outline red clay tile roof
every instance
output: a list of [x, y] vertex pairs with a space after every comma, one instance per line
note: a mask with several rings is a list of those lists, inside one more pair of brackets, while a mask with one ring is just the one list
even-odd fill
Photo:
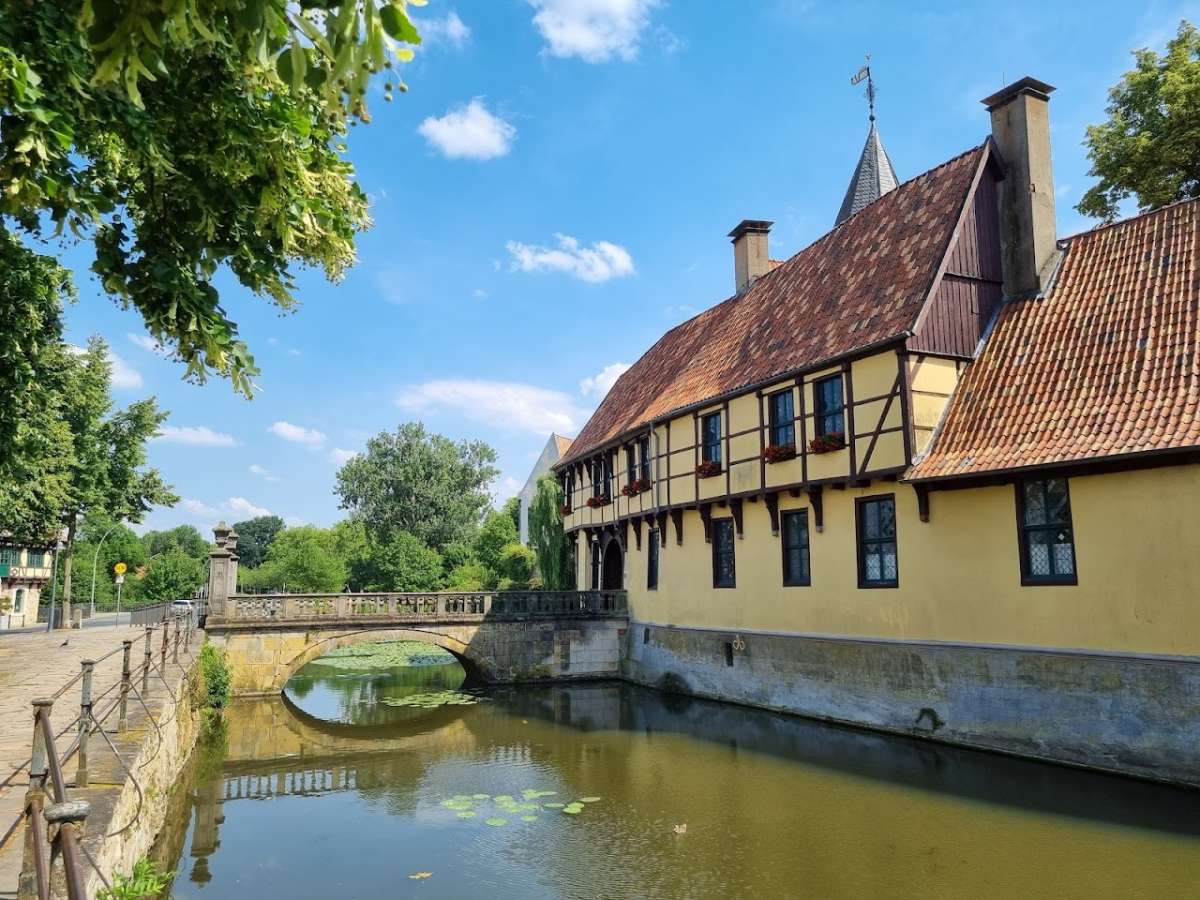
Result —
[[980, 355], [963, 374], [931, 451], [908, 472], [909, 480], [932, 479], [1200, 446], [1200, 201], [1189, 201], [1073, 237], [1053, 288], [1045, 299], [1005, 305]]
[[814, 367], [828, 360], [908, 333], [930, 289], [984, 152], [981, 145], [899, 186], [757, 280], [744, 294], [731, 298], [672, 329], [620, 377], [576, 439], [564, 462], [576, 459], [613, 440], [675, 410], [791, 372]]

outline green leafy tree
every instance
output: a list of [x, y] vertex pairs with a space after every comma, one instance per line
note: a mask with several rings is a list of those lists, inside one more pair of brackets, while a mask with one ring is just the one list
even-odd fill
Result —
[[63, 394], [63, 416], [70, 429], [72, 443], [68, 495], [65, 513], [67, 536], [62, 562], [62, 596], [67, 599], [64, 605], [64, 620], [69, 620], [76, 534], [81, 518], [92, 512], [101, 512], [123, 522], [139, 522], [154, 504], [173, 505], [179, 499], [163, 481], [157, 469], [146, 468], [146, 444], [166, 418], [152, 399], [135, 402], [125, 409], [113, 411], [110, 396], [111, 370], [105, 342], [93, 337], [85, 351], [69, 359]]
[[455, 566], [449, 573], [446, 584], [446, 589], [452, 591], [478, 591], [486, 589], [493, 577], [482, 563], [475, 561], [468, 561]]
[[132, 601], [140, 590], [140, 579], [144, 574], [149, 556], [142, 538], [125, 525], [116, 522], [102, 511], [88, 513], [78, 528], [75, 549], [76, 569], [71, 600], [78, 603], [90, 602], [92, 595], [93, 570], [95, 575], [95, 601], [98, 609], [115, 609], [116, 588], [114, 566], [119, 562], [127, 563], [128, 571], [122, 595], [123, 601]]
[[28, 543], [40, 544], [52, 539], [61, 526], [62, 511], [68, 506], [69, 471], [72, 448], [70, 430], [63, 416], [64, 393], [68, 362], [61, 338], [62, 304], [75, 296], [69, 273], [53, 260], [30, 251], [16, 237], [0, 229], [0, 352], [0, 530]]
[[233, 528], [238, 536], [236, 551], [239, 557], [239, 565], [248, 568], [255, 568], [262, 564], [274, 539], [284, 528], [284, 522], [280, 516], [268, 515], [234, 523]]
[[322, 593], [340, 592], [346, 586], [348, 574], [346, 562], [338, 552], [337, 543], [333, 531], [310, 526], [285, 529], [279, 533], [268, 551], [266, 561], [256, 569], [240, 572], [242, 587], [265, 590]]
[[102, 288], [124, 306], [137, 308], [151, 334], [173, 350], [196, 380], [213, 372], [230, 378], [237, 390], [250, 394], [255, 362], [220, 302], [215, 275], [224, 267], [247, 289], [284, 309], [294, 306], [294, 267], [316, 265], [336, 279], [354, 259], [354, 235], [369, 225], [366, 198], [345, 155], [347, 126], [370, 120], [366, 102], [372, 78], [385, 79], [384, 99], [405, 87], [392, 71], [395, 63], [409, 60], [420, 38], [406, 12], [411, 0], [177, 0], [166, 2], [65, 0], [58, 2], [8, 2], [0, 8], [0, 216], [35, 235], [69, 229], [95, 246], [94, 271]]
[[400, 531], [386, 542], [371, 544], [367, 559], [364, 589], [372, 591], [422, 592], [439, 590], [443, 587], [445, 580], [443, 561], [437, 551], [427, 546], [413, 535]]
[[486, 519], [473, 544], [476, 558], [493, 574], [498, 571], [502, 553], [507, 546], [518, 541], [518, 535], [516, 527], [507, 513], [494, 510]]
[[1085, 142], [1092, 165], [1090, 174], [1101, 180], [1084, 194], [1077, 208], [1081, 213], [1108, 221], [1116, 219], [1121, 201], [1133, 195], [1142, 209], [1155, 209], [1176, 201], [1200, 197], [1200, 34], [1192, 24], [1184, 20], [1162, 56], [1147, 47], [1134, 52], [1135, 65], [1109, 93], [1108, 118], [1103, 124], [1089, 126]]
[[568, 570], [568, 556], [569, 542], [563, 527], [561, 510], [564, 500], [562, 488], [554, 474], [547, 474], [539, 478], [529, 512], [529, 541], [537, 561], [537, 569], [541, 577], [542, 586], [547, 590], [567, 590], [570, 586], [570, 578]]
[[407, 532], [439, 552], [450, 543], [471, 539], [490, 501], [488, 486], [497, 475], [495, 451], [482, 441], [455, 442], [443, 436], [427, 433], [421, 423], [405, 423], [393, 433], [383, 432], [369, 440], [365, 452], [347, 462], [338, 472], [335, 490], [343, 507], [363, 522], [373, 541], [384, 542], [399, 532]]
[[143, 602], [159, 602], [190, 598], [204, 581], [203, 567], [200, 561], [176, 546], [171, 547], [149, 562], [137, 592], [138, 599]]
[[514, 542], [505, 546], [501, 551], [496, 570], [498, 578], [497, 586], [500, 590], [521, 589], [529, 588], [534, 578], [536, 562], [535, 554], [531, 549], [518, 542]]
[[505, 501], [502, 507], [502, 511], [511, 517], [519, 533], [520, 525], [520, 496], [514, 496]]
[[178, 548], [192, 558], [199, 560], [207, 559], [212, 545], [204, 538], [195, 526], [184, 524], [168, 530], [147, 532], [143, 535], [142, 540], [149, 556], [156, 556]]

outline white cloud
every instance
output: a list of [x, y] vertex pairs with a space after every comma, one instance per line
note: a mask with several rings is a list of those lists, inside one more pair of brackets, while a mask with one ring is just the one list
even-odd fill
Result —
[[251, 464], [248, 468], [250, 473], [270, 483], [276, 483], [280, 481], [280, 478], [264, 467], [258, 464]]
[[475, 298], [480, 299], [486, 299], [489, 295], [485, 289], [475, 288], [472, 293]]
[[611, 389], [619, 377], [631, 367], [629, 363], [617, 362], [607, 366], [594, 376], [584, 378], [579, 383], [581, 393], [585, 396], [593, 396], [598, 400], [603, 398]]
[[299, 357], [302, 355], [302, 351], [298, 349], [293, 348], [288, 350], [288, 354], [294, 357]]
[[160, 355], [166, 352], [162, 344], [149, 335], [127, 332], [126, 337], [130, 342], [146, 351]]
[[257, 506], [245, 498], [241, 497], [231, 497], [226, 501], [225, 506], [229, 512], [239, 515], [245, 515], [252, 518], [271, 515], [270, 510], [264, 507]]
[[269, 337], [267, 340], [268, 345], [274, 347], [279, 343], [279, 339], [276, 337]]
[[205, 426], [177, 426], [165, 425], [160, 427], [156, 439], [166, 442], [198, 446], [219, 447], [230, 447], [238, 445], [236, 439], [231, 435], [213, 430]]
[[435, 409], [451, 410], [471, 419], [502, 429], [528, 431], [541, 435], [551, 432], [568, 433], [575, 431], [586, 416], [586, 411], [580, 408], [571, 397], [561, 392], [520, 383], [465, 379], [449, 379], [429, 382], [404, 388], [396, 397], [397, 407], [412, 412], [424, 412]]
[[451, 109], [442, 117], [427, 117], [418, 128], [418, 132], [446, 157], [485, 160], [508, 155], [517, 129], [488, 111], [480, 98], [475, 98], [467, 104]]
[[510, 498], [518, 495], [524, 486], [524, 482], [520, 481], [509, 474], [495, 481], [492, 486], [492, 493], [498, 504], [503, 502]]
[[505, 245], [511, 257], [511, 271], [534, 272], [545, 271], [564, 272], [586, 282], [599, 283], [615, 278], [631, 275], [635, 270], [631, 255], [624, 247], [607, 241], [596, 241], [590, 247], [583, 247], [576, 238], [563, 234], [555, 234], [559, 248], [553, 248], [510, 241]]
[[206, 519], [212, 519], [218, 516], [218, 510], [201, 501], [196, 499], [185, 498], [181, 500], [179, 505], [187, 512], [199, 517]]
[[330, 461], [340, 466], [343, 465], [351, 459], [357, 456], [359, 452], [343, 448], [333, 447], [328, 454]]
[[305, 428], [281, 420], [275, 422], [269, 427], [268, 431], [290, 442], [303, 444], [311, 446], [318, 446], [324, 443], [326, 439], [326, 435], [318, 430]]
[[615, 56], [627, 61], [636, 57], [641, 34], [648, 23], [650, 10], [658, 5], [658, 0], [528, 0], [536, 11], [533, 24], [546, 42], [548, 52], [555, 57], [577, 57], [589, 63], [606, 62]]
[[413, 21], [421, 36], [423, 45], [445, 41], [460, 49], [471, 35], [471, 29], [462, 20], [455, 11], [451, 10], [447, 15], [439, 19], [414, 19]]

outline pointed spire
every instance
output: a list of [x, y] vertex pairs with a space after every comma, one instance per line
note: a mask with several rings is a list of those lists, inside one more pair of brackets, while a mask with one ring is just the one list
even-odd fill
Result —
[[873, 121], [871, 121], [865, 145], [849, 185], [835, 223], [839, 224], [896, 187], [898, 179]]

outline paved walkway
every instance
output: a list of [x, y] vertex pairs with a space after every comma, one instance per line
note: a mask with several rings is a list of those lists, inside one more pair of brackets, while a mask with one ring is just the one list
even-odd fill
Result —
[[[31, 750], [32, 732], [32, 700], [50, 696], [80, 671], [80, 660], [97, 659], [112, 650], [118, 651], [96, 666], [93, 693], [98, 695], [120, 680], [122, 657], [120, 650], [124, 639], [135, 639], [132, 664], [135, 669], [140, 662], [144, 644], [144, 629], [112, 626], [82, 630], [11, 634], [0, 633], [0, 841], [20, 814], [28, 783], [27, 764]], [[0, 847], [0, 898], [14, 895], [21, 862], [22, 838], [19, 828]], [[56, 702], [52, 718], [57, 734], [79, 714], [79, 687], [76, 683]], [[60, 753], [72, 740], [72, 735], [64, 735], [57, 740]], [[73, 778], [75, 766], [68, 764], [65, 774], [68, 779]]]

